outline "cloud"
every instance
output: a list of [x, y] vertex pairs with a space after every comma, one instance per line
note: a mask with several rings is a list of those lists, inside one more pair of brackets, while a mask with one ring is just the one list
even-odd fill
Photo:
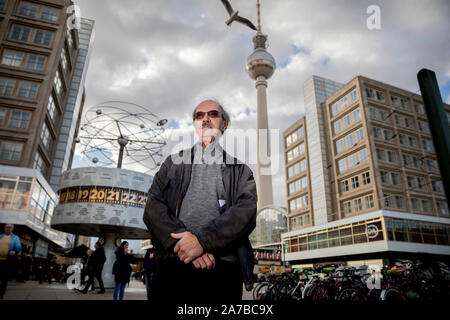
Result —
[[[227, 14], [220, 1], [136, 0], [132, 1], [106, 0], [77, 0], [83, 16], [95, 20], [96, 36], [86, 83], [87, 98], [85, 108], [107, 100], [125, 100], [143, 105], [159, 116], [171, 120], [166, 135], [192, 132], [191, 111], [202, 99], [214, 97], [223, 103], [232, 116], [232, 128], [256, 128], [256, 90], [254, 84], [245, 71], [245, 63], [253, 48], [252, 40], [253, 32], [240, 24], [225, 25]], [[309, 1], [286, 0], [282, 1], [268, 0], [262, 3], [262, 31], [268, 34], [269, 51], [277, 62], [278, 68], [268, 83], [267, 97], [270, 128], [284, 130], [304, 115], [303, 94], [303, 83], [314, 74], [344, 83], [361, 74], [414, 92], [418, 91], [417, 72], [425, 67], [436, 71], [439, 83], [446, 84], [450, 79], [450, 69], [448, 33], [448, 19], [450, 4], [447, 0], [424, 1], [415, 0]], [[286, 193], [284, 171], [280, 164], [280, 171], [273, 177], [274, 203], [286, 207]], [[368, 31], [366, 8], [373, 3], [381, 8], [381, 30]], [[244, 16], [256, 21], [255, 1], [234, 0], [233, 5]], [[272, 150], [272, 154], [284, 158], [281, 142], [279, 150]]]

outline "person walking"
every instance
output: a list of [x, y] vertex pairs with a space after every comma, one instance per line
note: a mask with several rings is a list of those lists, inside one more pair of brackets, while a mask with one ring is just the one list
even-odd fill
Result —
[[95, 250], [92, 254], [89, 260], [88, 265], [88, 274], [89, 278], [87, 283], [82, 293], [87, 293], [91, 284], [94, 288], [94, 280], [95, 278], [99, 281], [100, 290], [96, 293], [101, 294], [105, 293], [104, 285], [102, 279], [102, 272], [104, 264], [106, 260], [105, 252], [103, 247], [101, 245], [98, 241], [95, 244]]
[[6, 291], [10, 273], [11, 269], [14, 264], [16, 256], [22, 249], [19, 237], [12, 232], [14, 228], [14, 224], [6, 224], [4, 227], [4, 233], [0, 234], [0, 300], [2, 300]]
[[128, 252], [128, 242], [124, 240], [116, 251], [116, 260], [113, 266], [112, 272], [115, 277], [114, 300], [123, 300], [125, 288], [129, 281], [132, 270], [130, 264], [131, 260], [131, 256]]
[[150, 300], [150, 286], [153, 273], [154, 266], [155, 260], [154, 251], [154, 247], [147, 249], [144, 258], [144, 265], [143, 263], [144, 269], [144, 276], [147, 294], [147, 299]]

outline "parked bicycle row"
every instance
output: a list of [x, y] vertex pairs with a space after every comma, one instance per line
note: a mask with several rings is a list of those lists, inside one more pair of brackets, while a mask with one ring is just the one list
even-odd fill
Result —
[[439, 263], [433, 267], [420, 263], [414, 263], [406, 260], [397, 262], [393, 267], [359, 266], [360, 267], [339, 266], [299, 269], [293, 271], [261, 278], [253, 291], [253, 298], [264, 302], [285, 301], [392, 301], [404, 301], [409, 300], [430, 301], [446, 299], [450, 298], [450, 268], [444, 263]]

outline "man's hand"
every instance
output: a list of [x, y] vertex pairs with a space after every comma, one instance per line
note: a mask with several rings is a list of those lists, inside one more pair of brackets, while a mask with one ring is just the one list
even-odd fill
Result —
[[11, 251], [10, 250], [9, 255], [15, 255], [15, 251]]
[[198, 269], [200, 268], [202, 269], [206, 269], [210, 270], [215, 268], [215, 259], [213, 255], [209, 253], [206, 253], [201, 256], [197, 258], [194, 260], [193, 261], [194, 266]]
[[198, 241], [196, 236], [189, 232], [184, 232], [180, 233], [171, 233], [171, 237], [175, 239], [180, 239], [177, 243], [174, 248], [174, 252], [179, 256], [180, 260], [186, 264], [190, 263], [192, 261], [203, 254], [203, 248]]

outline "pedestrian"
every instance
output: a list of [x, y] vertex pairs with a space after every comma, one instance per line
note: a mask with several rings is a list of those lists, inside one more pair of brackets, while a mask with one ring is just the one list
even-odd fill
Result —
[[19, 237], [12, 232], [14, 228], [14, 224], [6, 224], [4, 227], [4, 233], [0, 234], [0, 300], [2, 300], [6, 291], [11, 269], [14, 265], [16, 256], [22, 249]]
[[256, 225], [257, 195], [256, 186], [252, 171], [248, 166], [225, 152], [221, 147], [218, 140], [230, 124], [230, 116], [216, 100], [207, 100], [200, 103], [193, 111], [193, 122], [199, 141], [193, 147], [167, 157], [153, 180], [149, 193], [143, 219], [151, 235], [152, 243], [156, 244], [156, 261], [150, 297], [168, 301], [212, 301], [216, 302], [231, 301], [236, 302], [242, 300], [242, 286], [244, 282], [247, 290], [252, 290], [254, 281], [253, 272], [254, 262], [253, 251], [248, 237]]
[[89, 259], [87, 272], [89, 278], [87, 283], [85, 287], [81, 292], [86, 294], [88, 291], [91, 284], [94, 290], [94, 279], [96, 278], [99, 283], [100, 289], [101, 290], [96, 293], [101, 294], [105, 293], [104, 285], [102, 279], [102, 272], [103, 268], [106, 258], [104, 249], [101, 245], [101, 243], [97, 241], [95, 244], [95, 250]]
[[131, 260], [131, 256], [128, 252], [128, 241], [123, 241], [115, 253], [116, 255], [116, 260], [113, 266], [112, 272], [115, 278], [114, 300], [123, 300], [125, 288], [130, 279], [130, 274], [131, 276], [132, 269], [130, 265]]
[[150, 300], [150, 285], [153, 273], [155, 260], [154, 252], [154, 248], [153, 247], [147, 249], [144, 257], [144, 261], [143, 265], [144, 269], [144, 276], [147, 294], [147, 299]]

